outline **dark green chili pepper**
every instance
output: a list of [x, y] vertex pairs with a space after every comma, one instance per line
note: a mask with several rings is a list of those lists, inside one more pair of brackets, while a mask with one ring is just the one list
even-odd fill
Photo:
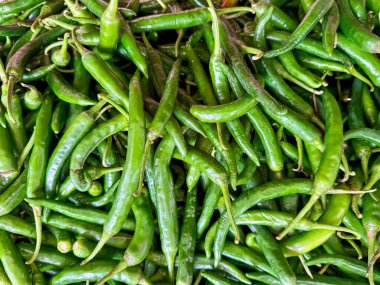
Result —
[[179, 78], [179, 68], [181, 64], [181, 60], [179, 58], [173, 65], [172, 69], [168, 77], [164, 88], [162, 93], [162, 97], [156, 113], [153, 118], [152, 122], [148, 129], [148, 133], [147, 138], [150, 144], [158, 137], [161, 136], [166, 124], [170, 117], [173, 111], [178, 90]]
[[4, 37], [8, 36], [17, 37], [21, 36], [28, 31], [28, 27], [24, 26], [22, 26], [17, 23], [18, 24], [1, 25], [0, 30], [0, 36]]
[[[5, 118], [9, 132], [13, 140], [15, 146], [15, 150], [20, 154], [26, 145], [27, 143], [27, 139], [23, 121], [23, 116], [22, 111], [21, 102], [19, 98], [15, 93], [10, 99], [7, 103], [7, 93], [4, 91], [1, 97], [1, 101], [3, 105], [11, 108], [12, 115], [9, 111], [5, 114]], [[2, 88], [6, 89], [9, 83], [4, 83]]]
[[380, 72], [378, 71], [380, 67], [380, 61], [375, 55], [360, 49], [358, 46], [350, 41], [343, 35], [338, 33], [338, 41], [337, 45], [339, 49], [340, 49], [351, 57], [353, 61], [357, 63], [358, 65], [371, 80], [374, 85], [380, 86]]
[[52, 153], [46, 170], [45, 193], [46, 197], [49, 198], [53, 197], [55, 192], [61, 170], [75, 147], [91, 128], [95, 122], [97, 114], [103, 106], [104, 106], [105, 102], [99, 102], [99, 103], [87, 111], [82, 112], [81, 114], [77, 116], [69, 128], [67, 129]]
[[65, 122], [65, 118], [67, 114], [68, 108], [69, 107], [67, 103], [62, 101], [60, 101], [56, 106], [53, 111], [52, 116], [51, 124], [51, 128], [55, 134], [59, 134], [62, 130], [64, 128]]
[[[61, 192], [59, 198], [63, 200], [67, 198], [68, 197], [71, 202], [77, 205], [86, 206], [97, 207], [101, 207], [111, 202], [117, 189], [119, 182], [119, 180], [117, 180], [104, 195], [99, 196], [95, 197], [87, 195], [84, 194], [80, 192], [76, 192], [72, 194], [71, 194], [75, 189], [76, 188], [72, 189], [69, 190], [65, 193]], [[69, 177], [68, 176], [69, 181], [71, 181]]]
[[380, 146], [380, 132], [377, 130], [366, 128], [363, 128], [359, 129], [349, 130], [344, 133], [344, 140], [346, 141], [352, 139], [362, 139], [367, 141], [373, 144], [378, 147]]
[[32, 40], [33, 33], [30, 29], [25, 33], [15, 42], [14, 43], [7, 56], [6, 63], [8, 63], [10, 59], [17, 50], [27, 43]]
[[[323, 85], [323, 81], [317, 76], [309, 70], [299, 65], [294, 56], [292, 52], [287, 52], [278, 56], [278, 58], [285, 68], [291, 75], [300, 80], [309, 86], [313, 88], [319, 88]], [[282, 46], [274, 41], [272, 44], [273, 47], [277, 47]]]
[[26, 197], [27, 172], [27, 169], [20, 174], [17, 178], [5, 191], [0, 194], [0, 215], [4, 215], [9, 213], [17, 207]]
[[322, 23], [322, 42], [325, 49], [329, 55], [333, 55], [333, 49], [335, 48], [336, 44], [336, 35], [340, 20], [340, 15], [339, 11], [338, 6], [335, 2], [333, 4], [328, 12], [324, 17]]
[[[96, 282], [102, 278], [116, 265], [115, 261], [98, 260], [88, 264], [84, 265], [74, 265], [63, 270], [52, 278], [51, 283], [53, 285], [61, 285], [73, 283], [80, 283], [84, 281], [89, 281]], [[114, 280], [133, 285], [138, 284], [149, 284], [147, 279], [143, 275], [140, 266], [135, 266], [124, 270], [113, 277]]]
[[64, 39], [63, 39], [61, 48], [57, 48], [52, 51], [51, 57], [51, 61], [55, 64], [60, 67], [64, 67], [68, 65], [70, 63], [71, 57], [69, 52], [68, 54], [68, 47], [69, 43], [68, 42], [70, 33], [65, 33], [64, 35]]
[[219, 140], [216, 127], [210, 124], [201, 123], [201, 124], [207, 135], [207, 137], [210, 141], [217, 151], [221, 153], [226, 162], [230, 178], [231, 184], [233, 188], [236, 188], [237, 172], [237, 166], [235, 156], [233, 152], [231, 147], [228, 142], [224, 142], [226, 149], [223, 148]]
[[17, 249], [10, 236], [10, 234], [3, 230], [0, 230], [0, 246], [1, 250], [0, 259], [7, 275], [12, 283], [13, 284], [31, 284], [31, 280], [29, 275], [28, 270], [22, 259], [20, 254]]
[[176, 281], [182, 284], [191, 284], [193, 279], [195, 246], [196, 244], [196, 226], [197, 194], [197, 189], [187, 192], [185, 211], [181, 229], [180, 240], [179, 245], [178, 268], [177, 272]]
[[118, 12], [118, 0], [111, 0], [101, 17], [100, 30], [99, 42], [96, 49], [101, 58], [105, 60], [111, 59], [114, 53], [115, 48], [119, 40], [120, 32], [122, 21], [121, 16]]
[[[281, 171], [283, 168], [283, 161], [280, 147], [276, 138], [273, 130], [268, 120], [261, 111], [259, 107], [256, 106], [247, 113], [247, 115], [253, 126], [258, 134], [263, 145], [267, 156], [267, 162], [270, 168], [274, 171]], [[236, 96], [240, 99], [243, 95], [247, 96], [239, 82], [231, 69], [226, 66], [224, 72], [227, 72], [228, 78]]]
[[121, 104], [128, 110], [129, 108], [129, 100], [127, 95], [126, 95], [128, 91], [126, 86], [118, 79], [108, 67], [104, 61], [94, 52], [86, 49], [81, 46], [77, 41], [75, 37], [73, 31], [72, 38], [81, 56], [82, 63], [85, 68], [92, 76], [106, 91], [116, 103]]
[[[363, 113], [363, 109], [362, 96], [364, 86], [359, 80], [355, 79], [352, 86], [351, 93], [351, 100], [348, 105], [348, 121], [350, 129], [360, 129], [365, 127], [365, 121]], [[368, 179], [368, 162], [371, 155], [371, 147], [369, 143], [365, 141], [361, 140], [352, 140], [352, 144], [356, 155], [361, 161], [362, 168], [365, 181], [369, 180]]]
[[[297, 150], [295, 146], [288, 142], [283, 141], [279, 142], [280, 145], [282, 150], [286, 156], [293, 160], [294, 163], [298, 163], [299, 159]], [[311, 170], [311, 168], [310, 163], [307, 157], [303, 157], [302, 162], [302, 167], [306, 170]]]
[[[43, 246], [40, 251], [40, 253], [36, 259], [36, 262], [53, 265], [60, 268], [64, 268], [71, 265], [75, 264], [79, 261], [76, 257], [69, 253], [64, 254], [59, 252], [56, 248], [48, 247]], [[21, 254], [24, 259], [28, 259], [32, 256], [34, 249], [33, 244], [26, 243], [22, 241], [21, 243], [17, 243], [17, 247]]]
[[13, 234], [16, 234], [24, 236], [35, 239], [36, 237], [35, 227], [33, 225], [26, 221], [16, 216], [14, 216], [10, 214], [5, 214], [7, 215], [2, 215], [0, 218], [0, 228], [3, 230]]
[[[136, 65], [144, 75], [146, 77], [148, 77], [148, 70], [145, 58], [144, 57], [138, 47], [134, 37], [132, 33], [128, 23], [124, 21], [122, 21], [120, 29], [120, 46], [122, 46], [124, 50], [129, 57]], [[101, 17], [109, 5], [105, 3], [99, 3], [99, 1], [89, 0], [80, 0], [91, 12], [93, 12], [96, 16]], [[112, 45], [114, 46], [110, 46], [113, 50], [117, 44]], [[119, 13], [117, 13], [116, 18], [120, 17]], [[114, 21], [116, 19], [110, 19]], [[115, 41], [112, 38], [111, 41]], [[97, 44], [100, 42], [98, 40]], [[115, 29], [112, 30], [115, 32]]]
[[296, 284], [296, 277], [294, 273], [282, 252], [280, 247], [272, 235], [269, 230], [264, 227], [260, 226], [254, 226], [255, 231], [257, 235], [256, 236], [256, 240], [268, 262], [279, 279], [281, 284], [285, 285], [286, 284]]
[[73, 242], [73, 237], [71, 233], [66, 230], [60, 229], [52, 226], [48, 226], [48, 229], [56, 239], [57, 241], [57, 250], [62, 253], [67, 253], [71, 251], [72, 250]]
[[[103, 166], [108, 167], [117, 167], [119, 163], [117, 155], [112, 147], [112, 138], [108, 138], [107, 142], [105, 141], [101, 142], [98, 146], [97, 148], [100, 153], [102, 156], [102, 162]], [[104, 175], [104, 182], [103, 186], [106, 193], [112, 186], [113, 186], [120, 177], [120, 176], [119, 172], [112, 172]]]
[[154, 173], [156, 196], [156, 203], [158, 220], [160, 232], [161, 247], [167, 261], [170, 279], [174, 281], [174, 264], [176, 253], [177, 255], [179, 240], [179, 229], [177, 215], [177, 210], [175, 202], [173, 179], [168, 167], [175, 148], [174, 141], [169, 137], [165, 137], [161, 142], [156, 150], [154, 162]]
[[277, 7], [277, 5], [272, 5], [267, 2], [268, 3], [262, 2], [260, 2], [255, 5], [254, 9], [257, 14], [258, 14], [260, 18], [266, 11], [272, 7], [273, 7], [273, 11], [270, 20], [270, 25], [273, 25], [274, 28], [289, 32], [293, 32], [297, 27], [297, 23], [287, 14], [282, 10]]
[[[252, 210], [248, 211], [241, 215], [236, 219], [237, 224], [242, 225], [256, 225], [265, 226], [282, 227], [286, 227], [291, 221], [293, 217], [291, 214], [287, 213], [280, 212], [277, 210], [263, 209], [258, 210]], [[318, 223], [313, 221], [309, 219], [304, 218], [296, 225], [296, 229], [305, 231], [309, 231], [318, 229], [325, 230], [334, 230], [344, 232], [348, 232], [353, 234], [356, 236], [360, 236], [355, 231], [342, 227], [325, 224]]]
[[[327, 285], [364, 285], [369, 283], [363, 282], [361, 281], [338, 277], [332, 276], [314, 275], [312, 280], [309, 276], [297, 275], [297, 285], [322, 285], [320, 284]], [[264, 282], [264, 284], [279, 285], [281, 284], [279, 280], [267, 274], [259, 273], [248, 273], [247, 276], [251, 279], [262, 282]]]
[[226, 278], [223, 276], [221, 276], [216, 273], [215, 273], [208, 271], [201, 271], [201, 276], [208, 280], [211, 284], [220, 285], [235, 285], [240, 284], [233, 281], [229, 280], [226, 281]]
[[367, 86], [363, 86], [362, 98], [363, 112], [367, 122], [368, 123], [370, 127], [374, 127], [376, 123], [377, 119], [379, 113], [374, 101]]
[[[311, 118], [311, 120], [319, 124], [320, 125], [319, 119], [315, 116], [314, 111], [311, 106], [299, 97], [285, 82], [279, 75], [275, 70], [273, 64], [273, 60], [267, 59], [262, 59], [257, 61], [257, 66], [260, 71], [264, 76], [265, 83], [274, 94], [278, 97], [280, 101], [292, 108], [299, 113]], [[255, 34], [253, 42], [256, 46], [262, 50], [267, 50], [267, 46], [265, 38], [265, 27], [270, 16], [272, 10], [268, 10], [268, 14], [263, 14], [263, 18], [261, 18], [256, 27]]]
[[[34, 205], [45, 207], [50, 209], [53, 211], [75, 219], [84, 221], [96, 224], [103, 225], [107, 217], [107, 213], [103, 211], [97, 209], [87, 208], [81, 208], [68, 204], [58, 201], [47, 199], [25, 199], [29, 204]], [[124, 230], [130, 230], [128, 231], [134, 230], [135, 226], [135, 222], [129, 218], [124, 221], [122, 228]]]
[[[137, 18], [129, 22], [132, 32], [137, 33], [148, 31], [154, 31], [167, 30], [188, 28], [200, 25], [201, 24], [209, 22], [211, 19], [210, 13], [207, 8], [196, 8], [198, 9], [186, 10], [182, 12], [166, 14], [155, 15]], [[178, 17], [182, 19], [181, 21], [178, 21]]]
[[190, 110], [191, 114], [198, 119], [204, 122], [210, 123], [223, 122], [239, 118], [251, 110], [258, 102], [250, 96], [246, 96], [242, 98], [232, 102], [220, 105], [213, 106], [197, 105], [193, 105]]
[[275, 274], [272, 269], [263, 256], [259, 253], [245, 246], [241, 245], [237, 245], [231, 242], [227, 241], [226, 242], [222, 252], [223, 256], [233, 259], [235, 261], [237, 261], [249, 266], [249, 267], [256, 268], [260, 270], [268, 273], [272, 275], [276, 275]]
[[365, 3], [361, 1], [353, 0], [349, 0], [349, 3], [352, 10], [352, 12], [355, 16], [362, 24], [367, 25], [369, 24], [368, 20], [369, 21], [367, 13], [366, 3]]
[[217, 184], [212, 183], [208, 188], [206, 193], [202, 207], [202, 210], [197, 222], [197, 234], [198, 238], [200, 238], [209, 225], [210, 222], [213, 214], [218, 202], [221, 195], [222, 194], [220, 188]]
[[55, 95], [60, 99], [68, 103], [84, 106], [96, 105], [96, 101], [90, 99], [87, 95], [82, 93], [77, 90], [71, 85], [66, 81], [62, 74], [57, 71], [53, 70], [46, 77], [48, 83]]
[[38, 266], [34, 263], [33, 263], [30, 265], [32, 270], [32, 280], [33, 284], [40, 285], [45, 285], [46, 283], [45, 277], [43, 273], [39, 270]]
[[28, 88], [28, 89], [29, 90], [24, 93], [23, 102], [24, 107], [30, 110], [35, 110], [39, 108], [43, 100], [43, 96], [42, 93], [33, 86], [31, 85], [22, 84], [22, 86]]
[[205, 137], [207, 136], [205, 132], [199, 122], [189, 113], [183, 108], [181, 106], [177, 105], [178, 106], [175, 106], [173, 113], [177, 120], [186, 126], [200, 134]]
[[33, 0], [29, 1], [15, 0], [17, 1], [7, 2], [2, 4], [0, 10], [0, 15], [12, 14], [16, 14], [30, 8], [35, 6], [43, 2], [42, 0]]
[[[50, 225], [73, 232], [75, 234], [82, 237], [87, 238], [93, 241], [99, 241], [101, 237], [102, 232], [102, 228], [93, 224], [78, 220], [66, 217], [58, 214], [52, 213], [49, 217], [47, 224]], [[119, 233], [117, 237], [113, 237], [107, 241], [107, 245], [117, 248], [124, 249], [127, 247], [132, 237], [123, 233]]]
[[[323, 254], [312, 258], [306, 261], [306, 264], [309, 266], [328, 263], [338, 267], [342, 269], [342, 270], [346, 270], [353, 273], [363, 277], [366, 277], [367, 268], [367, 264], [365, 262], [357, 260], [357, 259], [345, 256], [329, 254]], [[376, 282], [380, 282], [380, 272], [376, 271], [374, 274], [374, 279]]]
[[[221, 28], [220, 31], [223, 49], [227, 50], [227, 53], [232, 63], [232, 67], [244, 89], [253, 97], [257, 98], [266, 113], [275, 120], [288, 129], [298, 137], [304, 141], [309, 142], [316, 146], [317, 148], [322, 149], [322, 144], [319, 131], [310, 123], [300, 118], [293, 112], [287, 109], [267, 93], [258, 83], [253, 77], [245, 62], [242, 59], [240, 54], [237, 50], [237, 47], [229, 40], [225, 30]], [[306, 133], [305, 130], [309, 130]]]
[[339, 24], [340, 29], [347, 38], [352, 41], [356, 44], [362, 49], [368, 52], [373, 53], [380, 53], [380, 37], [373, 33], [357, 20], [353, 13], [348, 0], [340, 0], [337, 1], [339, 8], [340, 19]]
[[87, 191], [92, 185], [92, 180], [89, 174], [83, 171], [84, 164], [87, 157], [96, 147], [100, 142], [106, 138], [119, 132], [127, 129], [129, 124], [129, 120], [123, 114], [118, 114], [118, 115], [99, 125], [87, 134], [75, 148], [71, 156], [70, 165], [70, 175], [72, 182], [76, 188], [83, 191]]
[[[330, 60], [340, 62], [348, 68], [353, 68], [353, 63], [350, 58], [339, 51], [334, 49], [331, 55], [325, 50], [322, 43], [318, 41], [308, 38], [304, 38], [295, 48], [327, 60]], [[278, 42], [283, 43], [286, 41], [289, 36], [289, 34], [285, 32], [277, 31], [268, 31], [267, 35], [267, 39]]]
[[[224, 271], [238, 280], [246, 284], [251, 284], [250, 282], [240, 270], [231, 263], [224, 260], [218, 265], [217, 269]], [[195, 255], [194, 262], [194, 270], [215, 270], [215, 267], [213, 265], [213, 260], [202, 255]], [[147, 259], [161, 266], [167, 266], [164, 255], [157, 252], [151, 251], [148, 256]], [[176, 265], [178, 265], [178, 258], [176, 258]]]
[[[76, 257], [81, 258], [87, 258], [91, 253], [97, 244], [87, 239], [82, 238], [78, 238], [80, 239], [76, 240], [73, 246], [73, 253]], [[123, 250], [109, 247], [106, 246], [102, 248], [102, 249], [99, 253], [99, 259], [106, 258], [120, 261], [123, 257]]]
[[230, 197], [227, 184], [227, 174], [223, 167], [216, 161], [210, 157], [205, 153], [189, 147], [189, 150], [186, 156], [182, 156], [178, 151], [175, 151], [173, 155], [174, 158], [180, 159], [190, 164], [195, 166], [204, 173], [205, 173], [212, 182], [220, 186], [222, 192], [227, 214], [230, 221], [234, 230], [235, 235], [235, 239], [239, 238], [238, 230], [233, 217], [233, 213], [231, 208], [231, 204]]
[[349, 228], [353, 230], [361, 236], [361, 241], [367, 248], [368, 246], [368, 240], [366, 231], [364, 227], [361, 222], [355, 214], [348, 210], [343, 220], [344, 225]]

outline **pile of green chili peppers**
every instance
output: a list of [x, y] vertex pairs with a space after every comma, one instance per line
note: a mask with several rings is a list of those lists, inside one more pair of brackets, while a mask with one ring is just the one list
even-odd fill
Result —
[[194, 284], [347, 285], [380, 284], [380, 243], [380, 112], [380, 0], [214, 0], [9, 0], [0, 2], [0, 77], [1, 83], [0, 120], [0, 283], [5, 285], [122, 284], [190, 285]]

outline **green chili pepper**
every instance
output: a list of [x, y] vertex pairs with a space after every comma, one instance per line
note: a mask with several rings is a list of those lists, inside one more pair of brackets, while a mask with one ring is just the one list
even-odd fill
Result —
[[316, 0], [313, 4], [309, 11], [307, 13], [298, 27], [293, 31], [291, 35], [288, 39], [284, 46], [278, 48], [264, 54], [264, 57], [271, 58], [285, 53], [289, 51], [305, 38], [308, 33], [313, 29], [318, 22], [331, 8], [334, 2], [330, 0]]
[[6, 231], [0, 229], [0, 246], [1, 250], [0, 259], [7, 275], [12, 284], [31, 284], [30, 276], [29, 275], [28, 270], [22, 259], [20, 254], [17, 249], [10, 236]]
[[298, 222], [300, 218], [304, 217], [314, 204], [328, 189], [332, 187], [337, 176], [339, 169], [342, 151], [343, 137], [342, 120], [339, 107], [334, 97], [325, 89], [322, 95], [325, 109], [325, 118], [326, 130], [324, 140], [324, 149], [319, 166], [314, 179], [314, 192], [308, 202], [293, 221], [277, 238], [282, 239], [294, 225]]
[[[51, 138], [51, 133], [50, 126], [53, 106], [51, 94], [48, 91], [43, 101], [37, 117], [35, 133], [35, 140], [28, 166], [27, 173], [27, 183], [26, 196], [29, 198], [35, 198], [43, 196], [42, 190], [45, 180], [46, 166], [48, 162], [48, 154]], [[36, 239], [36, 249], [34, 255], [26, 262], [30, 263], [33, 262], [38, 254], [41, 245], [42, 233], [42, 221], [41, 223], [42, 208], [38, 206], [32, 206], [35, 219], [36, 231], [37, 238]]]
[[118, 189], [116, 193], [113, 205], [105, 223], [103, 227], [103, 233], [101, 238], [93, 252], [86, 260], [82, 262], [84, 264], [91, 260], [107, 241], [113, 236], [119, 232], [129, 212], [134, 200], [133, 194], [139, 190], [140, 178], [143, 164], [142, 160], [144, 155], [145, 129], [145, 123], [143, 107], [143, 100], [140, 85], [140, 73], [138, 70], [132, 78], [130, 82], [130, 94], [129, 94], [131, 102], [130, 115], [128, 142], [128, 148], [126, 160]]

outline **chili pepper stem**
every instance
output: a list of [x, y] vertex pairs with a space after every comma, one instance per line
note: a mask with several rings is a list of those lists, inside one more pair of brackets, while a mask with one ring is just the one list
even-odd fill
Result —
[[235, 234], [235, 239], [234, 241], [236, 244], [240, 242], [240, 235], [239, 230], [234, 217], [232, 210], [232, 206], [228, 189], [228, 185], [227, 184], [223, 184], [221, 187], [221, 188], [223, 195], [224, 201], [226, 208], [227, 214], [229, 218], [232, 225], [233, 230]]
[[359, 208], [358, 202], [360, 198], [360, 194], [355, 194], [357, 195], [354, 195], [352, 199], [352, 203], [351, 208], [352, 210], [359, 219], [363, 218], [362, 217], [362, 214]]
[[105, 232], [104, 231], [101, 237], [96, 246], [89, 256], [84, 260], [81, 263], [81, 265], [83, 265], [87, 263], [93, 259], [99, 252], [103, 247], [107, 241], [111, 238], [112, 238], [112, 235]]
[[142, 191], [144, 184], [144, 171], [147, 158], [148, 153], [150, 148], [152, 144], [147, 140], [144, 147], [144, 151], [142, 161], [140, 174], [139, 185], [138, 189], [133, 195], [136, 197], [140, 195]]
[[302, 265], [305, 271], [310, 278], [313, 279], [313, 276], [308, 265], [306, 265], [305, 261], [306, 261], [304, 256], [302, 255], [300, 255], [299, 258]]
[[57, 19], [55, 19], [50, 17], [43, 20], [42, 21], [43, 24], [47, 26], [51, 26], [48, 24], [51, 24], [59, 26], [65, 28], [65, 29], [73, 31], [76, 27], [75, 25], [69, 24], [64, 22]]
[[105, 276], [99, 281], [94, 285], [101, 285], [105, 283], [109, 280], [115, 275], [127, 268], [129, 265], [128, 257], [124, 256], [122, 260]]
[[177, 252], [178, 251], [171, 251], [170, 254], [166, 255], [166, 259], [168, 267], [169, 279], [169, 280], [173, 282], [175, 279], [174, 280], [175, 274], [175, 269], [174, 271], [175, 265], [175, 259]]
[[302, 166], [303, 156], [303, 146], [302, 139], [301, 141], [298, 137], [294, 137], [296, 138], [297, 147], [298, 157], [298, 165], [296, 169], [293, 169], [293, 170], [298, 172], [303, 170], [303, 164]]
[[[380, 173], [372, 173], [369, 178], [366, 178], [368, 179], [364, 181], [368, 181], [367, 182], [363, 188], [363, 190], [367, 190], [371, 189], [380, 178]], [[364, 171], [363, 169], [363, 173], [364, 175]]]
[[375, 285], [374, 281], [373, 280], [373, 274], [374, 266], [377, 260], [380, 256], [380, 248], [378, 248], [376, 252], [370, 260], [368, 266], [368, 271], [367, 269], [369, 280], [371, 285]]
[[341, 181], [342, 182], [346, 182], [352, 174], [350, 171], [347, 158], [344, 151], [342, 151], [342, 159], [341, 159], [343, 167], [344, 172], [344, 176]]
[[17, 168], [19, 172], [21, 171], [26, 158], [30, 152], [34, 144], [35, 136], [35, 132], [34, 130], [27, 144], [20, 154], [20, 155], [17, 162]]
[[349, 67], [348, 70], [351, 75], [357, 78], [368, 85], [370, 88], [370, 92], [373, 92], [374, 90], [374, 86], [370, 80], [369, 80], [359, 72], [352, 66], [353, 67]]
[[80, 54], [83, 55], [86, 53], [87, 49], [84, 48], [78, 41], [75, 36], [75, 34], [76, 28], [74, 28], [71, 32], [71, 37], [75, 47]]
[[97, 19], [89, 18], [77, 17], [69, 15], [69, 13], [70, 12], [66, 11], [62, 14], [68, 19], [74, 21], [76, 21], [82, 24], [89, 24], [93, 25], [100, 26], [100, 20], [96, 18]]
[[378, 257], [377, 257], [379, 249], [376, 252], [376, 254], [374, 254], [374, 250], [376, 238], [380, 230], [379, 228], [371, 228], [367, 230], [368, 244], [368, 265], [367, 276], [371, 285], [375, 285], [373, 278], [373, 267]]
[[15, 123], [16, 122], [14, 117], [13, 114], [11, 105], [12, 100], [12, 96], [15, 82], [15, 77], [12, 75], [10, 75], [8, 79], [7, 86], [7, 110], [9, 117], [10, 121], [13, 123]]
[[320, 197], [321, 195], [318, 193], [314, 193], [310, 198], [306, 205], [303, 208], [288, 226], [275, 238], [278, 240], [280, 240], [284, 238], [289, 232], [291, 230], [294, 228], [295, 224], [299, 222], [311, 209], [316, 202]]
[[325, 126], [324, 124], [317, 115], [313, 114], [310, 118], [310, 121], [317, 125], [321, 130], [325, 130]]
[[174, 46], [175, 50], [175, 57], [178, 58], [179, 54], [179, 50], [182, 39], [184, 35], [185, 31], [186, 30], [182, 29], [178, 32], [178, 35]]
[[225, 143], [225, 140], [223, 132], [223, 125], [220, 123], [216, 123], [218, 138], [223, 149], [226, 150], [228, 149]]
[[62, 41], [57, 41], [59, 42], [55, 42], [47, 46], [44, 50], [44, 54], [47, 55], [48, 55], [48, 52], [52, 49], [56, 47], [60, 47], [65, 43]]
[[322, 275], [326, 272], [330, 265], [331, 264], [326, 264], [322, 266], [322, 267], [318, 272], [318, 274]]
[[60, 53], [63, 58], [68, 56], [67, 52], [68, 54], [69, 38], [70, 34], [69, 33], [65, 33], [64, 36], [63, 43], [61, 47]]
[[[380, 180], [380, 175], [379, 173], [378, 177], [374, 177], [374, 178], [378, 178], [372, 183], [371, 177], [370, 179], [369, 177], [368, 170], [368, 166], [369, 158], [370, 154], [368, 155], [363, 155], [360, 160], [361, 165], [363, 173], [364, 179], [365, 182], [367, 183], [365, 187], [366, 187], [367, 190], [371, 188], [376, 182], [379, 178]], [[372, 178], [375, 175], [371, 175]], [[370, 184], [371, 182], [372, 184], [372, 185]], [[368, 189], [367, 187], [368, 184]]]
[[26, 264], [30, 264], [33, 262], [34, 262], [38, 255], [41, 247], [42, 239], [42, 220], [41, 216], [42, 212], [42, 207], [38, 206], [32, 206], [35, 221], [36, 233], [36, 244], [34, 252], [31, 258], [25, 262]]
[[362, 252], [359, 246], [352, 240], [347, 240], [347, 241], [354, 249], [358, 254], [358, 258], [360, 261], [363, 257]]

